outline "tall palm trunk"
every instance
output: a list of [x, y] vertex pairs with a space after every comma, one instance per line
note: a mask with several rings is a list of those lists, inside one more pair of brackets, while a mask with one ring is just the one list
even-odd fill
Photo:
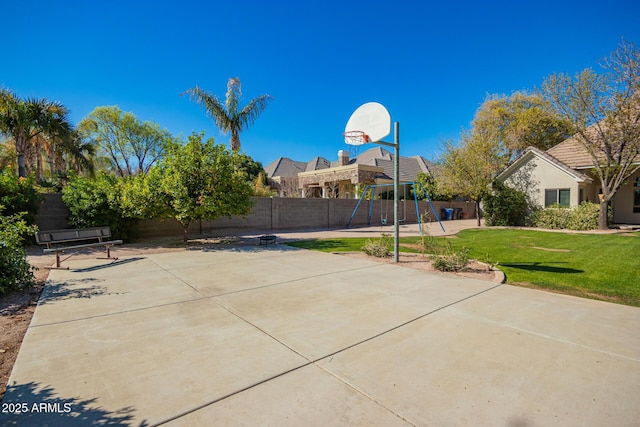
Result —
[[15, 141], [18, 165], [18, 173], [19, 177], [27, 177], [25, 156], [26, 146], [26, 137], [23, 132], [19, 132], [16, 136]]

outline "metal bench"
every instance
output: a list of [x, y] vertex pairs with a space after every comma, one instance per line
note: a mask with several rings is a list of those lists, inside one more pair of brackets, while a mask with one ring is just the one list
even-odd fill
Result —
[[259, 245], [262, 245], [263, 243], [267, 246], [269, 243], [276, 244], [277, 244], [277, 237], [274, 235], [262, 235], [260, 236], [259, 237]]
[[[117, 257], [111, 257], [110, 250], [113, 245], [122, 244], [123, 240], [108, 240], [112, 237], [110, 227], [107, 226], [103, 227], [97, 227], [78, 229], [39, 231], [35, 233], [35, 238], [37, 243], [48, 247], [42, 251], [45, 253], [56, 253], [56, 264], [53, 268], [60, 269], [61, 260], [59, 255], [67, 251], [93, 247], [105, 246], [107, 254], [106, 258], [100, 257], [97, 259], [110, 259], [117, 260]], [[83, 241], [90, 243], [86, 243], [66, 246], [57, 246], [63, 244]]]

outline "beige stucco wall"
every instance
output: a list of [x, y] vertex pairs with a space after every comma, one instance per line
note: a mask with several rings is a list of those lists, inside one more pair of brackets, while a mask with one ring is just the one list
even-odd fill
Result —
[[580, 183], [556, 166], [548, 162], [533, 155], [528, 158], [523, 160], [522, 164], [508, 175], [502, 177], [504, 182], [511, 186], [527, 191], [531, 196], [533, 201], [540, 206], [544, 206], [545, 200], [545, 190], [550, 189], [570, 189], [570, 207], [579, 204], [579, 191]]
[[640, 171], [637, 171], [634, 175], [625, 182], [618, 191], [613, 200], [613, 212], [614, 210], [613, 222], [620, 224], [640, 224], [640, 213], [634, 213], [633, 211], [634, 189], [635, 191], [634, 185], [635, 179], [640, 176]]

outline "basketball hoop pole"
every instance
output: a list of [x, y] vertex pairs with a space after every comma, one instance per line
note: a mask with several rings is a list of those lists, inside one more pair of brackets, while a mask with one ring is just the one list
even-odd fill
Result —
[[399, 262], [399, 123], [394, 121], [394, 143], [382, 141], [382, 138], [388, 136], [390, 132], [391, 116], [384, 106], [376, 102], [368, 102], [357, 108], [351, 116], [348, 121], [343, 134], [346, 143], [350, 145], [361, 145], [369, 142], [389, 146], [394, 148], [394, 259], [395, 264]]
[[399, 122], [394, 122], [394, 262], [399, 263]]
[[399, 167], [400, 147], [399, 122], [394, 122], [394, 141], [393, 143], [382, 141], [374, 142], [378, 144], [395, 148], [394, 149], [394, 182], [393, 186], [394, 190], [394, 262], [399, 263]]

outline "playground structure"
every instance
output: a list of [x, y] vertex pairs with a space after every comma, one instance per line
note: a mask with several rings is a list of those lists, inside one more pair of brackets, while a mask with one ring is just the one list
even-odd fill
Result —
[[[365, 186], [355, 207], [346, 225], [346, 229], [350, 227], [351, 223], [364, 199], [369, 195], [369, 209], [367, 223], [370, 227], [373, 213], [376, 189], [386, 187], [394, 187], [394, 184], [370, 184]], [[422, 223], [421, 216], [419, 211], [416, 187], [419, 186], [422, 190], [433, 212], [434, 216], [438, 222], [443, 232], [445, 231], [442, 223], [424, 187], [421, 183], [413, 181], [401, 183], [403, 184], [405, 193], [405, 201], [406, 199], [406, 185], [413, 185], [413, 196], [420, 233], [422, 236]], [[383, 203], [383, 199], [380, 199], [380, 221], [382, 225], [387, 225], [387, 211], [382, 211]], [[401, 222], [406, 219], [406, 206], [403, 205], [405, 210], [402, 219], [397, 218], [398, 214], [398, 209], [394, 210], [394, 220]], [[396, 199], [398, 195], [394, 194], [394, 199]]]

